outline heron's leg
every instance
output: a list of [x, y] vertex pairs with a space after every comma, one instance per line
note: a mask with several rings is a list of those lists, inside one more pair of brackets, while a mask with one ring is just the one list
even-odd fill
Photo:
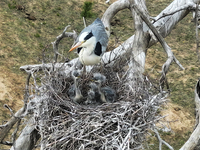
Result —
[[86, 67], [87, 66], [83, 65], [83, 79], [87, 78], [86, 77]]
[[100, 73], [103, 73], [103, 64], [104, 63], [100, 62]]

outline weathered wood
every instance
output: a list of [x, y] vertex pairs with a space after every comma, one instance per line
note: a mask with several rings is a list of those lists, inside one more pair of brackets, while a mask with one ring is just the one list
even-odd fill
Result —
[[36, 143], [40, 137], [40, 135], [36, 129], [35, 128], [34, 122], [32, 117], [29, 121], [29, 122], [23, 130], [22, 132], [11, 148], [10, 150], [30, 150], [34, 148]]
[[196, 85], [195, 91], [195, 95], [196, 111], [197, 113], [195, 114], [199, 117], [196, 118], [198, 118], [197, 122], [198, 120], [198, 124], [188, 140], [187, 141], [180, 149], [181, 150], [193, 150], [198, 143], [198, 142], [200, 139], [200, 116], [199, 118], [200, 114], [200, 80], [199, 80]]

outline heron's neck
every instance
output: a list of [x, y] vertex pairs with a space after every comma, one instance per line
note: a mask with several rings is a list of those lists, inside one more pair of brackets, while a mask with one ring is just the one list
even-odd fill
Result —
[[84, 49], [86, 50], [88, 54], [91, 54], [93, 52], [96, 45], [96, 39], [93, 37], [88, 40], [90, 41], [87, 41], [87, 45], [85, 45]]
[[78, 87], [77, 79], [76, 78], [74, 79], [75, 89], [76, 95], [81, 93], [80, 92], [80, 91]]

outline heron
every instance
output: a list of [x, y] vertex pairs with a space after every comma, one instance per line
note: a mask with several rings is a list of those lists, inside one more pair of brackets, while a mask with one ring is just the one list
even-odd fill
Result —
[[116, 94], [115, 90], [108, 86], [104, 87], [102, 87], [101, 90], [104, 95], [107, 102], [114, 102], [116, 99]]
[[98, 99], [98, 98], [100, 95], [98, 92], [98, 88], [96, 84], [92, 82], [90, 83], [89, 84], [90, 88], [92, 88], [88, 91], [87, 95], [88, 93], [87, 101], [86, 99], [85, 104], [89, 104], [94, 103], [99, 100]]
[[106, 80], [106, 77], [103, 75], [99, 73], [94, 73], [93, 75], [94, 79], [97, 84], [98, 94], [101, 96], [99, 98], [100, 102], [104, 103], [107, 102], [107, 101], [104, 94], [101, 89], [102, 84], [104, 84]]
[[88, 97], [86, 103], [87, 104], [89, 104], [97, 102], [103, 103], [110, 102], [114, 102], [116, 98], [116, 94], [115, 90], [114, 90], [108, 86], [104, 87], [100, 87], [105, 83], [106, 80], [106, 77], [103, 75], [99, 73], [95, 73], [93, 74], [93, 78], [95, 82], [96, 83], [92, 82], [89, 85], [91, 89], [88, 92]]
[[84, 97], [83, 96], [78, 86], [78, 84], [77, 80], [80, 74], [77, 70], [73, 70], [75, 71], [72, 71], [71, 75], [72, 75], [74, 82], [75, 83], [71, 86], [70, 87], [68, 92], [70, 99], [72, 99], [75, 103], [79, 103], [82, 102]]
[[84, 66], [98, 64], [101, 60], [101, 58], [105, 52], [107, 47], [108, 41], [108, 36], [106, 32], [106, 30], [102, 22], [98, 17], [93, 23], [82, 30], [77, 39], [75, 43], [77, 43], [68, 51], [70, 52], [74, 50], [75, 49], [77, 49], [77, 52], [79, 56], [79, 59]]

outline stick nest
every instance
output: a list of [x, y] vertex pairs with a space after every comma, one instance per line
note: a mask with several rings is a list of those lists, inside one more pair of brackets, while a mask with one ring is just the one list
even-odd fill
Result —
[[128, 79], [124, 74], [123, 68], [117, 70], [106, 66], [99, 68], [96, 66], [88, 73], [84, 79], [80, 78], [78, 84], [86, 100], [87, 98], [87, 92], [89, 89], [88, 83], [92, 82], [92, 77], [93, 73], [98, 72], [106, 76], [106, 83], [102, 86], [108, 86], [115, 90], [117, 94], [117, 97], [113, 103], [87, 104], [82, 103], [78, 104], [73, 102], [67, 93], [69, 88], [73, 83], [73, 80], [69, 74], [64, 74], [65, 66], [51, 70], [45, 70], [32, 73], [32, 75], [34, 82], [32, 89], [32, 96], [30, 96], [30, 100], [28, 106], [28, 112], [34, 116], [36, 126], [41, 136], [41, 148], [48, 150], [102, 150], [121, 149], [119, 150], [128, 149], [142, 149], [146, 134], [149, 128], [162, 117], [158, 115], [158, 110], [165, 100], [164, 96], [150, 80], [147, 76], [141, 76], [130, 81]]

